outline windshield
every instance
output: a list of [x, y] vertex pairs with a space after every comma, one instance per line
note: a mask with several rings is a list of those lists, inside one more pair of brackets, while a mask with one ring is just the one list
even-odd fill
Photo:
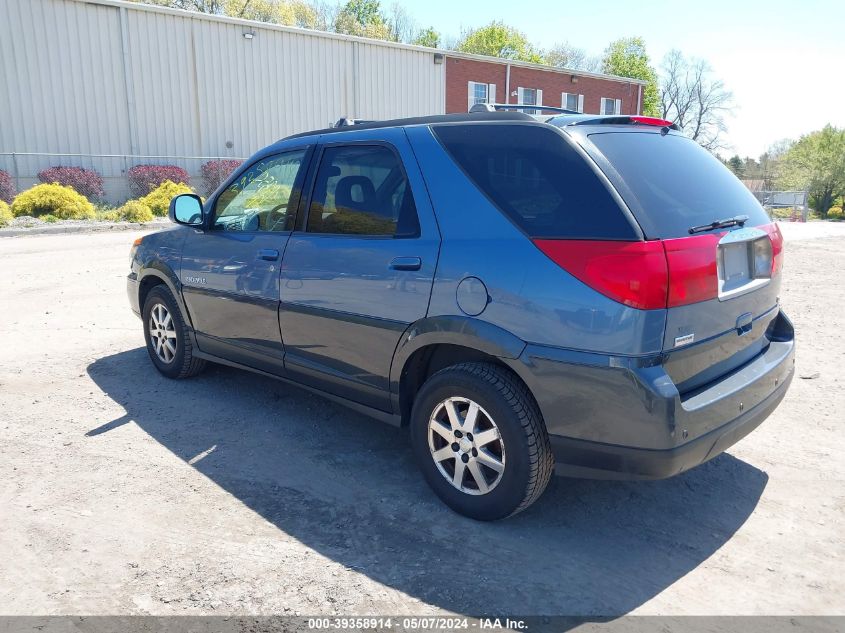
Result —
[[621, 177], [623, 186], [618, 189], [650, 238], [671, 238], [688, 236], [690, 228], [737, 216], [748, 215], [745, 226], [757, 226], [770, 222], [767, 215], [750, 191], [716, 158], [693, 141], [677, 134], [662, 135], [654, 132], [630, 132], [590, 133], [589, 139], [607, 159]]

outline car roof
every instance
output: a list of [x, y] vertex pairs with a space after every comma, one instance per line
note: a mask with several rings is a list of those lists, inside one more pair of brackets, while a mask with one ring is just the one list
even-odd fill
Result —
[[521, 112], [502, 110], [426, 116], [376, 121], [356, 121], [352, 119], [341, 118], [336, 126], [291, 135], [280, 140], [276, 144], [294, 139], [327, 134], [341, 134], [354, 131], [363, 130], [397, 128], [412, 126], [457, 123], [500, 122], [516, 122], [547, 123], [556, 127], [610, 125], [629, 126], [633, 124], [655, 128], [665, 127], [675, 131], [679, 129], [677, 125], [669, 121], [641, 115], [600, 115], [576, 113], [566, 113], [551, 115], [531, 115]]
[[435, 115], [359, 123], [304, 132], [288, 136], [280, 140], [287, 140], [322, 134], [331, 134], [370, 129], [389, 128], [450, 123], [484, 122], [499, 121], [514, 121], [535, 122], [539, 120], [530, 115], [519, 112], [484, 112], [480, 113], [470, 113]]

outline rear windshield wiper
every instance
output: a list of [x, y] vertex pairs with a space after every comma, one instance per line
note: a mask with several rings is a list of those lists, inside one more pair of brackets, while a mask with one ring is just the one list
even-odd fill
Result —
[[693, 234], [709, 230], [734, 226], [743, 226], [745, 222], [749, 219], [749, 215], [738, 215], [733, 217], [714, 221], [714, 222], [707, 224], [695, 226], [688, 229], [689, 234]]

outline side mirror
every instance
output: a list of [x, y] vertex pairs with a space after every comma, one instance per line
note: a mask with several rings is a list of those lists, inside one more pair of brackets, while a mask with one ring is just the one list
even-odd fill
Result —
[[200, 226], [203, 222], [203, 213], [202, 202], [199, 196], [192, 194], [182, 194], [173, 198], [170, 203], [169, 210], [169, 218], [176, 223], [188, 226]]

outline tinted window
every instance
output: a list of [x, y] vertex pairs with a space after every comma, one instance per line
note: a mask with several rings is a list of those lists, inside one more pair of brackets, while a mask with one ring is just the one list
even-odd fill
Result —
[[688, 228], [739, 215], [749, 215], [748, 227], [768, 223], [768, 217], [749, 190], [717, 159], [692, 140], [674, 134], [618, 132], [592, 134], [588, 138], [605, 156], [620, 175], [630, 193], [622, 191], [627, 203], [651, 237], [669, 238], [688, 236]]
[[555, 130], [539, 125], [451, 125], [435, 126], [434, 131], [449, 153], [479, 189], [520, 228], [531, 237], [554, 238], [637, 239], [636, 232], [606, 188], [582, 157]]
[[394, 152], [384, 146], [353, 145], [328, 147], [323, 153], [315, 184], [306, 231], [319, 233], [406, 237], [417, 236], [419, 232], [417, 216], [410, 187], [399, 159]]
[[292, 229], [295, 218], [295, 208], [289, 208], [289, 203], [296, 204], [296, 200], [291, 201], [292, 192], [305, 155], [305, 149], [266, 158], [256, 163], [240, 175], [217, 199], [212, 224], [212, 229], [234, 231], [284, 231]]

